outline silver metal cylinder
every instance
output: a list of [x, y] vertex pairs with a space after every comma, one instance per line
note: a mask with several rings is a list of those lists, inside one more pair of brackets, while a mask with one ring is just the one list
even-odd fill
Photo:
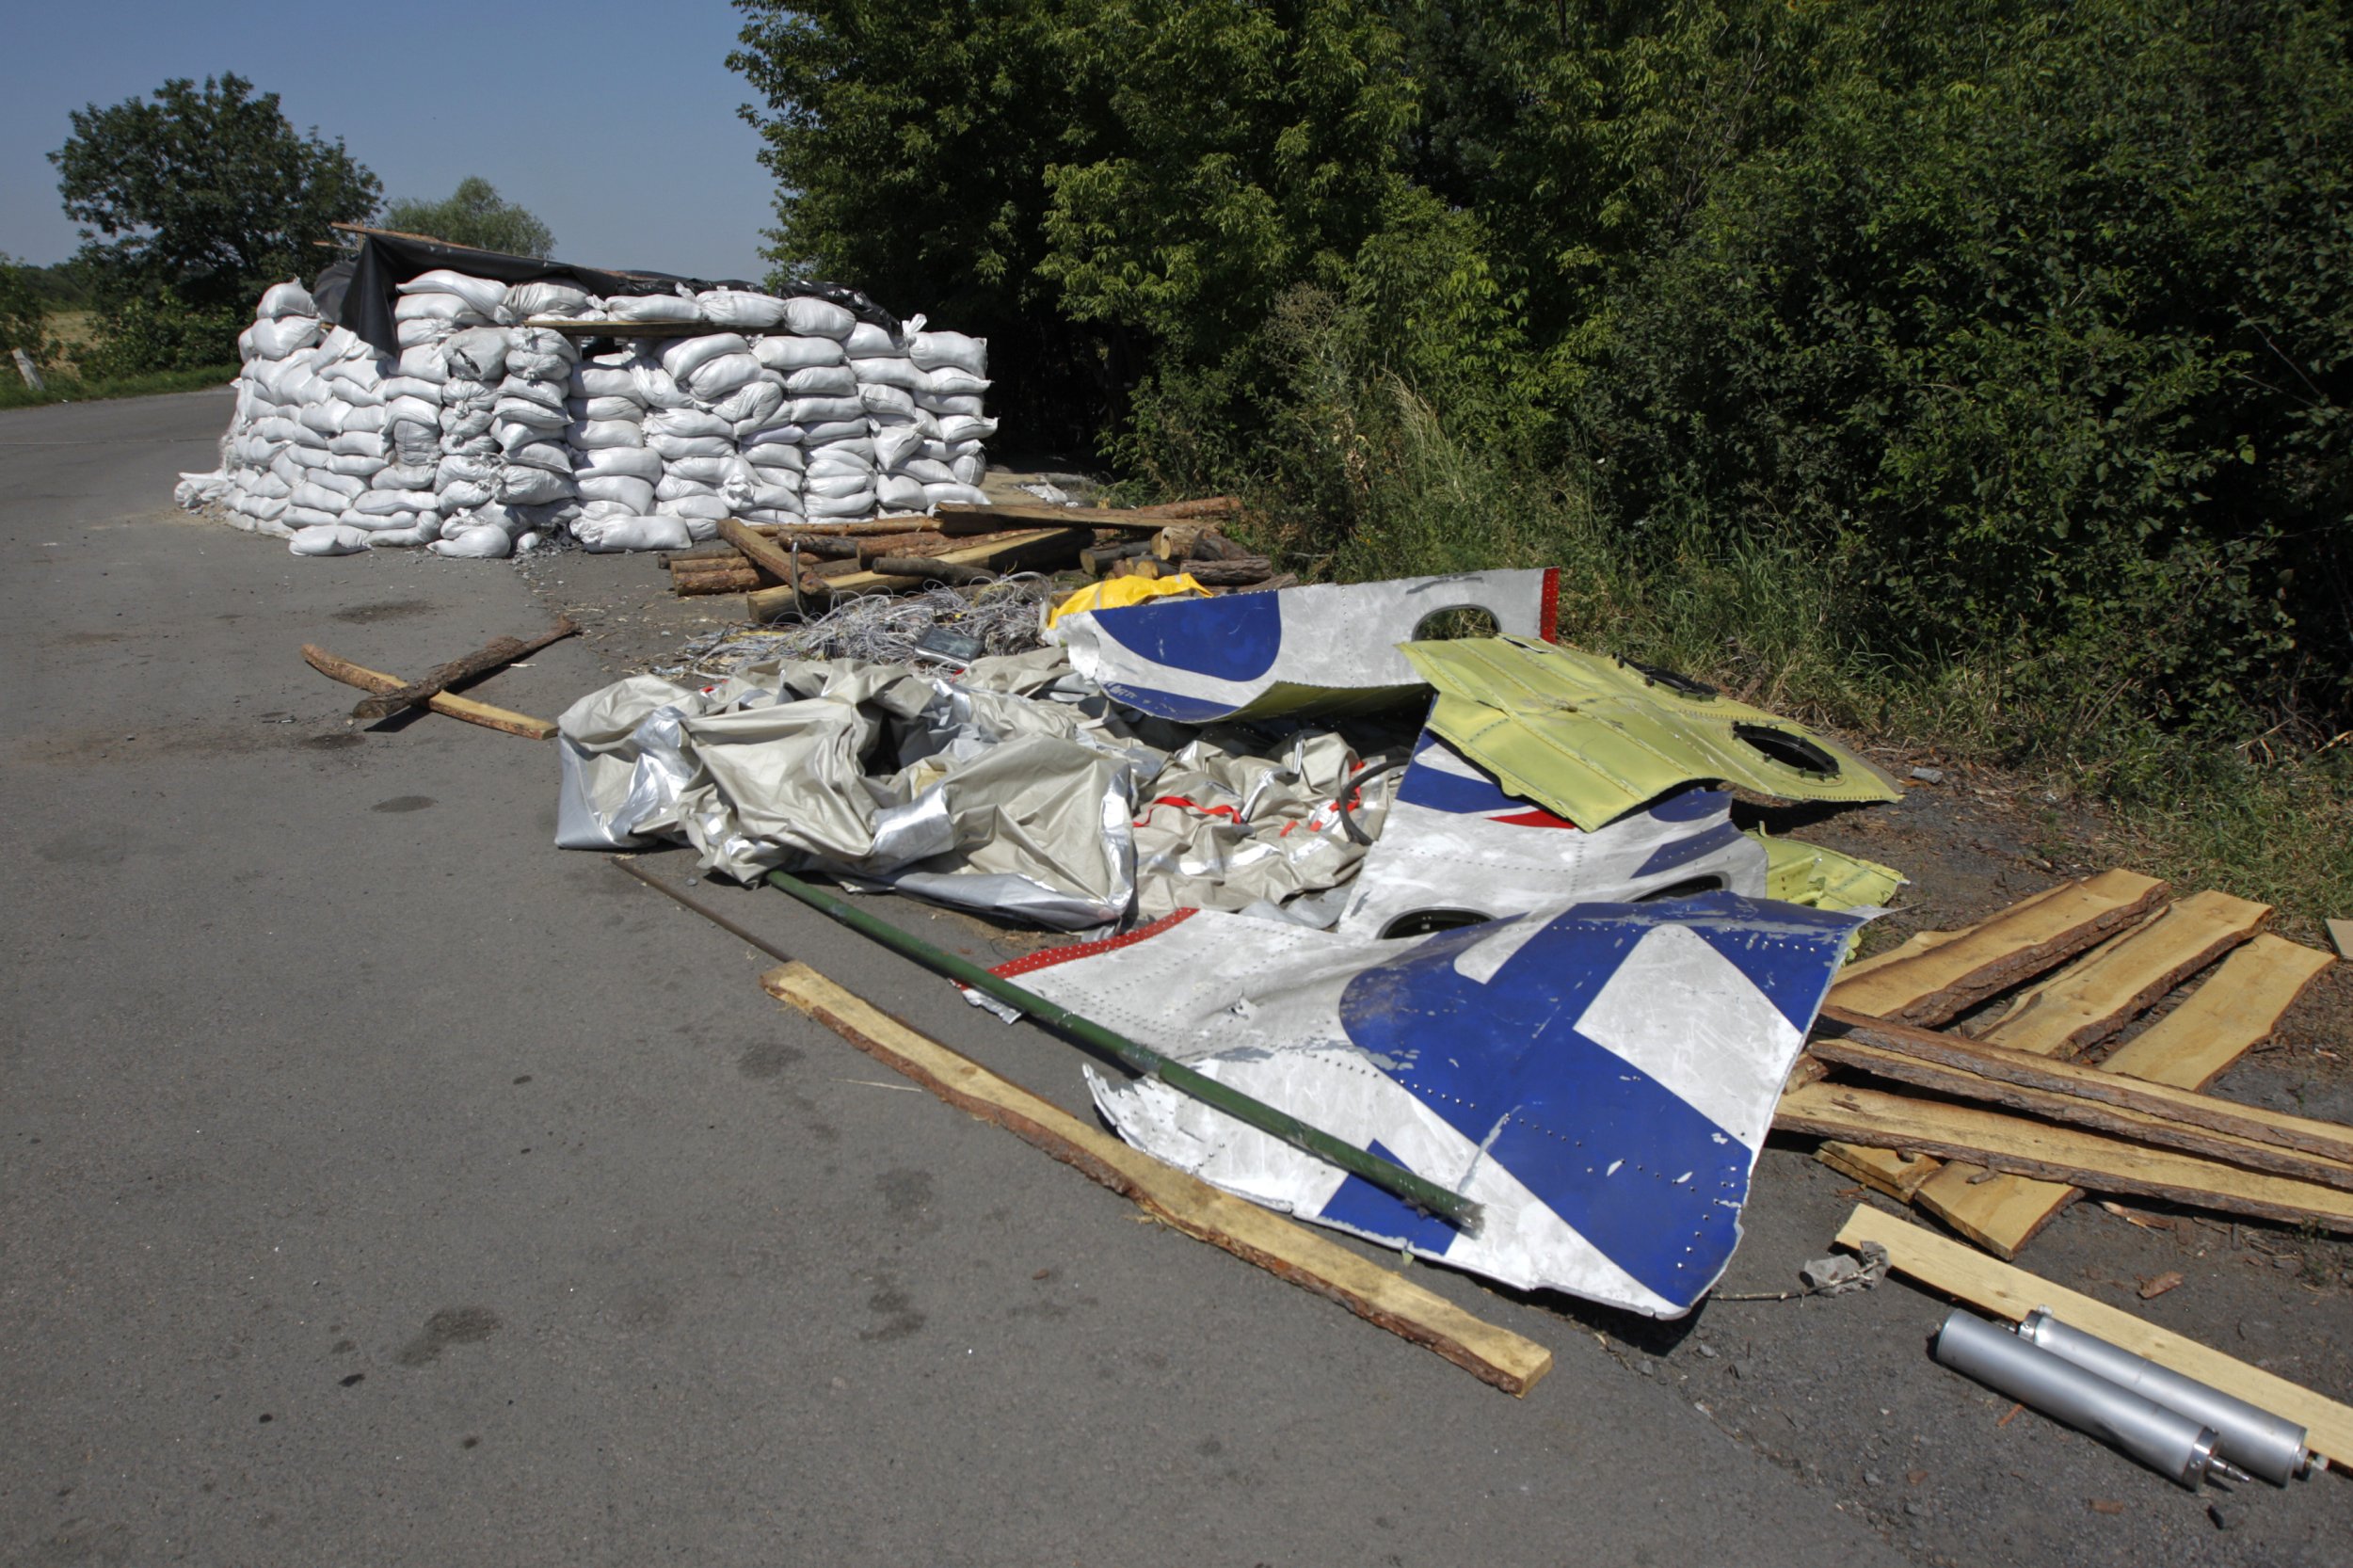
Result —
[[2107, 1381], [2004, 1330], [1956, 1309], [1939, 1329], [1933, 1352], [1936, 1360], [2037, 1411], [2101, 1439], [2190, 1490], [2201, 1486], [2215, 1457], [2217, 1436], [2215, 1430]]
[[2217, 1431], [2221, 1456], [2266, 1480], [2282, 1485], [2307, 1469], [2306, 1428], [2054, 1319], [2046, 1308], [2038, 1308], [2020, 1324], [2018, 1336], [2074, 1365]]

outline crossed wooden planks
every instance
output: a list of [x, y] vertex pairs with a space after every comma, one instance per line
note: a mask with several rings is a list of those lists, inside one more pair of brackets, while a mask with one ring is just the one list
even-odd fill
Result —
[[[2125, 872], [2048, 889], [1976, 927], [1951, 934], [1922, 933], [1891, 953], [1849, 967], [1830, 995], [1831, 1013], [1932, 1025], [2045, 972], [2071, 954], [2091, 952], [2025, 989], [1979, 1038], [2004, 1060], [2043, 1057], [2062, 1063], [2117, 1033], [2145, 1008], [2226, 952], [2232, 954], [2190, 1000], [2103, 1064], [2104, 1070], [2181, 1089], [2198, 1089], [2265, 1037], [2329, 955], [2260, 933], [2268, 906], [2206, 891], [2166, 904], [2164, 884]], [[1977, 1110], [1869, 1092], [1869, 1100], [1818, 1085], [1819, 1069], [1793, 1077], [1777, 1126], [1829, 1136], [1817, 1153], [1829, 1165], [1900, 1201], [1915, 1203], [2000, 1256], [2011, 1256], [2078, 1193], [2066, 1177], [2086, 1175], [2105, 1189], [2180, 1197], [2270, 1217], [2335, 1219], [2336, 1195], [2298, 1190], [2304, 1180], [2338, 1187], [2327, 1166], [2234, 1144], [2230, 1130], [2134, 1121], [2135, 1112], [2074, 1112], [2063, 1119], [2122, 1134], [2130, 1143]], [[1870, 1047], [1830, 1043], [1824, 1054], [1926, 1087], [1954, 1087], [1921, 1064], [1870, 1060]], [[2009, 1175], [1964, 1161], [1940, 1163], [1931, 1154], [1998, 1149]], [[1991, 1089], [1980, 1080], [1970, 1096], [2022, 1108], [2037, 1090]], [[1907, 1144], [1900, 1152], [1854, 1140], [1899, 1128]], [[2172, 1148], [2218, 1157], [2229, 1164], [2174, 1154]]]

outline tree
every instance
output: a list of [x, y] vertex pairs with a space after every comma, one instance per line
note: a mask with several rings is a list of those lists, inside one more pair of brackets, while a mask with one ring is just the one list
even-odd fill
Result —
[[106, 109], [91, 104], [72, 114], [72, 136], [52, 153], [67, 215], [86, 225], [81, 257], [104, 304], [169, 289], [200, 310], [247, 303], [264, 286], [312, 270], [319, 259], [312, 242], [329, 238], [334, 221], [364, 221], [375, 212], [382, 189], [376, 176], [347, 154], [342, 143], [295, 132], [273, 92], [254, 96], [252, 83], [232, 73], [197, 85], [184, 77], [168, 80], [152, 98], [135, 97]]
[[56, 344], [48, 335], [48, 311], [38, 283], [40, 269], [19, 264], [0, 251], [0, 375], [14, 374], [5, 362], [14, 351], [22, 351], [38, 365], [47, 364]]
[[475, 175], [461, 180], [451, 197], [438, 203], [411, 198], [392, 201], [383, 220], [386, 228], [430, 236], [454, 244], [527, 257], [545, 258], [552, 254], [555, 239], [548, 225], [521, 206], [504, 200], [488, 182]]

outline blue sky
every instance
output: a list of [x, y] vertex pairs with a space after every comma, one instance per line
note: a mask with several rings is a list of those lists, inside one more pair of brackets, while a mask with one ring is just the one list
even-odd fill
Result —
[[705, 277], [760, 277], [760, 231], [773, 223], [773, 183], [756, 160], [760, 140], [736, 113], [750, 90], [724, 63], [742, 22], [726, 0], [571, 0], [563, 6], [516, 7], [410, 0], [397, 6], [344, 9], [313, 4], [76, 1], [11, 8], [0, 113], [0, 250], [37, 264], [65, 260], [80, 244], [75, 225], [62, 214], [49, 153], [71, 135], [70, 111], [151, 92], [168, 78], [237, 73], [278, 94], [293, 125], [344, 144], [383, 182], [386, 198], [445, 198], [463, 176], [478, 174], [552, 226], [559, 258], [593, 265], [656, 269]]

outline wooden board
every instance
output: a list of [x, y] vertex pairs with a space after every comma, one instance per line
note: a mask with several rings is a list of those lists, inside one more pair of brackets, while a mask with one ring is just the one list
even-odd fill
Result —
[[[2071, 1128], [2058, 1127], [1974, 1107], [1921, 1100], [1860, 1086], [1816, 1084], [1784, 1096], [1776, 1113], [1775, 1129], [1907, 1148], [2008, 1173], [2112, 1192], [2144, 1196], [2295, 1224], [2309, 1220], [2331, 1231], [2353, 1232], [2353, 1193]], [[1925, 1205], [1933, 1179], [1919, 1193]]]
[[2009, 1320], [2022, 1320], [2038, 1307], [2046, 1308], [2061, 1321], [2306, 1427], [2306, 1447], [2336, 1467], [2353, 1466], [2353, 1409], [2108, 1304], [1995, 1260], [1900, 1220], [1859, 1205], [1835, 1239], [1837, 1244], [1858, 1252], [1865, 1241], [1886, 1247], [1892, 1269], [1944, 1294]]
[[[434, 695], [425, 705], [431, 711], [490, 728], [534, 740], [552, 740], [559, 729], [555, 724], [443, 692]], [[357, 688], [381, 694], [400, 690], [405, 683], [399, 678], [356, 665], [313, 645], [304, 645], [301, 651], [305, 660], [323, 674]]]
[[1833, 986], [1832, 1000], [1856, 1012], [1927, 1026], [1944, 1023], [1977, 1003], [2025, 981], [2133, 924], [2162, 904], [2167, 894], [2166, 883], [2127, 872], [2111, 871], [2015, 906], [1977, 926], [1968, 936], [1929, 948]]
[[2108, 1037], [2182, 982], [2258, 933], [2270, 917], [2272, 907], [2206, 889], [2175, 901], [2144, 925], [2117, 937], [2068, 969], [2024, 991], [1981, 1036], [2023, 1052], [2071, 1057]]
[[1477, 1319], [1430, 1290], [1266, 1209], [1225, 1192], [1137, 1150], [892, 1018], [800, 963], [788, 963], [761, 976], [763, 987], [950, 1103], [1006, 1129], [1130, 1199], [1162, 1221], [1333, 1301], [1514, 1395], [1523, 1395], [1550, 1370], [1554, 1357], [1544, 1346]]
[[2353, 1186], [2353, 1127], [2246, 1106], [2192, 1091], [2136, 1080], [2097, 1067], [2054, 1060], [1954, 1035], [1882, 1023], [1827, 1009], [1809, 1048], [1829, 1062], [1958, 1098], [2003, 1106], [2027, 1114], [2201, 1153], [2216, 1159], [2336, 1186]]
[[2233, 952], [2182, 1004], [2112, 1053], [2103, 1064], [2107, 1071], [2185, 1088], [2203, 1088], [2250, 1048], [2266, 1041], [2303, 988], [2333, 961], [2328, 953], [2265, 933]]
[[1999, 1258], [2009, 1260], [2081, 1196], [2084, 1191], [2069, 1182], [2047, 1181], [1994, 1171], [1966, 1160], [1945, 1160], [1914, 1192], [1913, 1205]]
[[1153, 509], [1112, 508], [1015, 503], [1007, 504], [943, 504], [935, 510], [938, 523], [944, 532], [954, 533], [978, 528], [1001, 529], [1011, 522], [1032, 522], [1130, 530], [1155, 535], [1168, 524], [1173, 514]]
[[[942, 552], [936, 559], [949, 564], [1008, 571], [1070, 557], [1092, 541], [1090, 530], [1076, 527], [1038, 530], [998, 536], [972, 546]], [[921, 579], [858, 571], [825, 579], [833, 597], [864, 593], [899, 591], [921, 586]], [[772, 620], [797, 609], [793, 590], [788, 586], [758, 591], [746, 596], [747, 615], [756, 621]], [[809, 601], [805, 586], [801, 603]]]
[[1929, 1157], [1829, 1140], [1817, 1144], [1817, 1158], [1831, 1168], [1901, 1203], [1911, 1203], [1919, 1187], [1941, 1168], [1940, 1163]]
[[2325, 922], [2327, 933], [2339, 956], [2353, 956], [2353, 920], [2331, 919]]

